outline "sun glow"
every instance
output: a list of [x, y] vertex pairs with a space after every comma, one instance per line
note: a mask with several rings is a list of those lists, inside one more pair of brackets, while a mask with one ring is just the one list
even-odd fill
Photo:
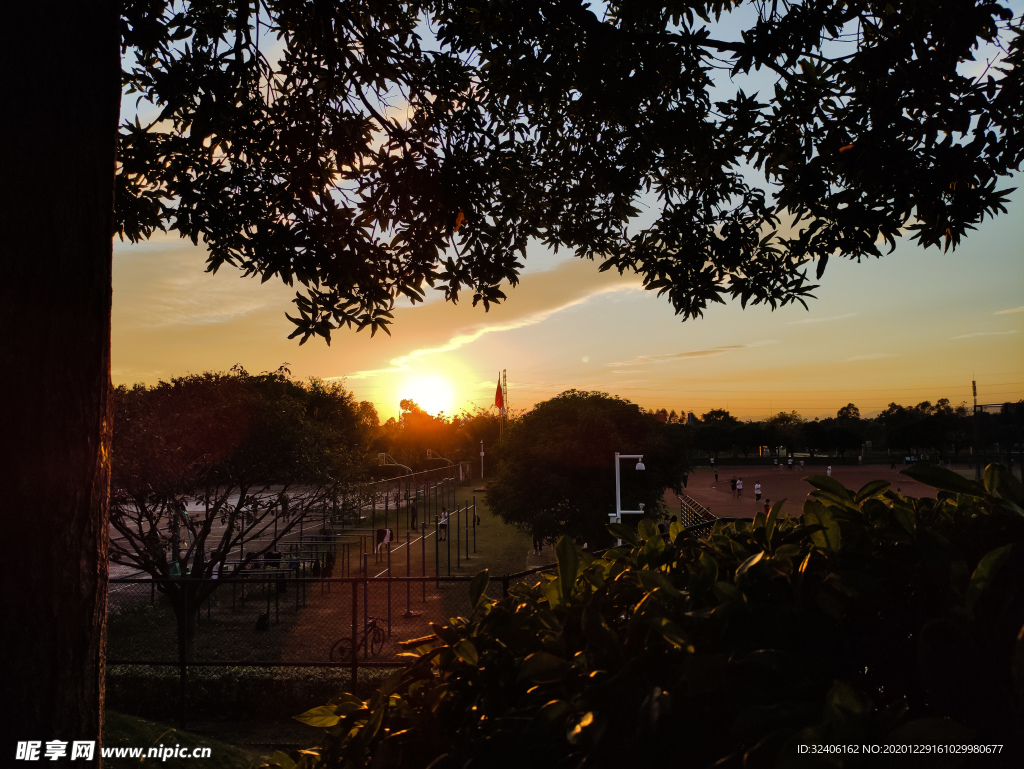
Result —
[[431, 375], [415, 375], [406, 380], [400, 389], [400, 399], [412, 399], [421, 409], [435, 416], [443, 412], [449, 415], [453, 413], [455, 402], [454, 390], [449, 380], [442, 376], [430, 374]]

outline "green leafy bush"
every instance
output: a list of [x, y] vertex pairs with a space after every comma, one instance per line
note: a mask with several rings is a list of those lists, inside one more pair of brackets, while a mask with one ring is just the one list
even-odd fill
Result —
[[914, 466], [906, 474], [938, 488], [937, 499], [907, 499], [878, 480], [853, 493], [825, 475], [808, 478], [813, 488], [799, 517], [787, 517], [780, 504], [752, 521], [720, 522], [699, 538], [675, 525], [667, 543], [647, 521], [636, 533], [623, 526], [612, 532], [629, 543], [597, 557], [578, 550], [565, 538], [558, 545], [558, 572], [497, 602], [485, 597], [486, 572], [472, 583], [473, 614], [436, 627], [434, 637], [409, 642], [412, 665], [392, 677], [368, 702], [346, 694], [298, 718], [327, 730], [319, 752], [274, 757], [277, 766], [382, 767], [538, 767], [877, 766], [878, 757], [800, 754], [797, 744], [1004, 744], [1001, 755], [967, 756], [954, 765], [1019, 765], [1021, 696], [1024, 691], [1024, 579], [1024, 496], [1020, 482], [1000, 467], [989, 467], [983, 485], [934, 467]]

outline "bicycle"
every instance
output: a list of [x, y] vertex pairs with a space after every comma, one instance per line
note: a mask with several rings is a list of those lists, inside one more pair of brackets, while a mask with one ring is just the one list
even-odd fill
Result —
[[[369, 617], [357, 639], [356, 654], [361, 649], [366, 648], [372, 656], [378, 655], [383, 648], [386, 638], [386, 632], [382, 625], [384, 620], [374, 617]], [[346, 636], [337, 640], [332, 646], [330, 652], [330, 661], [347, 661], [352, 659], [352, 637]]]

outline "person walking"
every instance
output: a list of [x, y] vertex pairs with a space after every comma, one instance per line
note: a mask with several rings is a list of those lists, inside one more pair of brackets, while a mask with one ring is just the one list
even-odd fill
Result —
[[736, 484], [736, 494], [737, 498], [741, 497], [742, 493], [743, 485], [742, 478], [738, 478]]
[[438, 524], [439, 526], [439, 530], [438, 541], [447, 540], [449, 515], [445, 507], [442, 508]]
[[717, 483], [719, 479], [719, 474], [717, 466], [714, 469], [714, 474], [715, 482]]
[[762, 493], [762, 488], [760, 482], [756, 482], [754, 488], [755, 497], [755, 501], [760, 501]]
[[737, 486], [737, 477], [732, 477], [730, 481], [732, 495], [736, 498]]
[[766, 498], [763, 507], [763, 511], [766, 516], [770, 513], [771, 507], [770, 499]]
[[831, 477], [832, 473], [832, 466], [828, 464], [827, 468], [826, 473], [828, 477]]
[[414, 530], [418, 528], [418, 507], [415, 499], [411, 501], [409, 512], [410, 528]]

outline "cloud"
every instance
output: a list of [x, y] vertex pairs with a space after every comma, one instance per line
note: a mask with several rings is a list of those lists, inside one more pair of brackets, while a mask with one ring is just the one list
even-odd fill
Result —
[[658, 364], [693, 358], [718, 356], [732, 350], [743, 348], [747, 345], [727, 345], [713, 348], [655, 355], [646, 355], [638, 356], [629, 360], [608, 363], [607, 365], [613, 367], [634, 366], [652, 363]]
[[1007, 330], [1003, 331], [993, 331], [977, 332], [949, 337], [952, 339], [964, 339], [977, 337], [1005, 335], [1018, 333], [1018, 330]]
[[868, 354], [858, 355], [843, 360], [840, 362], [846, 362], [863, 361], [874, 360], [897, 357], [897, 355], [893, 353], [872, 353]]
[[639, 356], [625, 361], [611, 362], [606, 365], [613, 367], [634, 366], [648, 364], [659, 364], [695, 358], [710, 357], [716, 357], [735, 350], [760, 347], [779, 343], [778, 339], [766, 339], [744, 344], [727, 345], [711, 348], [694, 350], [682, 352]]
[[407, 371], [412, 363], [423, 358], [454, 351], [473, 343], [487, 335], [509, 331], [539, 324], [561, 312], [587, 303], [596, 297], [626, 291], [643, 291], [641, 283], [637, 280], [592, 288], [583, 294], [558, 305], [536, 310], [526, 315], [503, 322], [479, 325], [449, 338], [440, 345], [419, 348], [400, 356], [391, 359], [388, 366], [384, 368], [363, 370], [346, 374], [345, 378], [351, 380], [365, 379], [383, 374]]
[[229, 269], [215, 276], [205, 271], [205, 250], [194, 247], [190, 243], [164, 237], [150, 242], [131, 251], [115, 249], [115, 310], [118, 316], [115, 321], [129, 320], [133, 326], [154, 329], [225, 324], [270, 309], [279, 310], [285, 308], [295, 289], [277, 285], [265, 286], [257, 280], [241, 278], [240, 274]]
[[1019, 306], [1019, 307], [997, 311], [992, 314], [999, 315], [1003, 315], [1020, 313], [1024, 312], [1024, 306]]
[[859, 315], [859, 313], [849, 313], [840, 315], [821, 318], [810, 318], [794, 321], [789, 321], [786, 325], [812, 324], [847, 319]]

